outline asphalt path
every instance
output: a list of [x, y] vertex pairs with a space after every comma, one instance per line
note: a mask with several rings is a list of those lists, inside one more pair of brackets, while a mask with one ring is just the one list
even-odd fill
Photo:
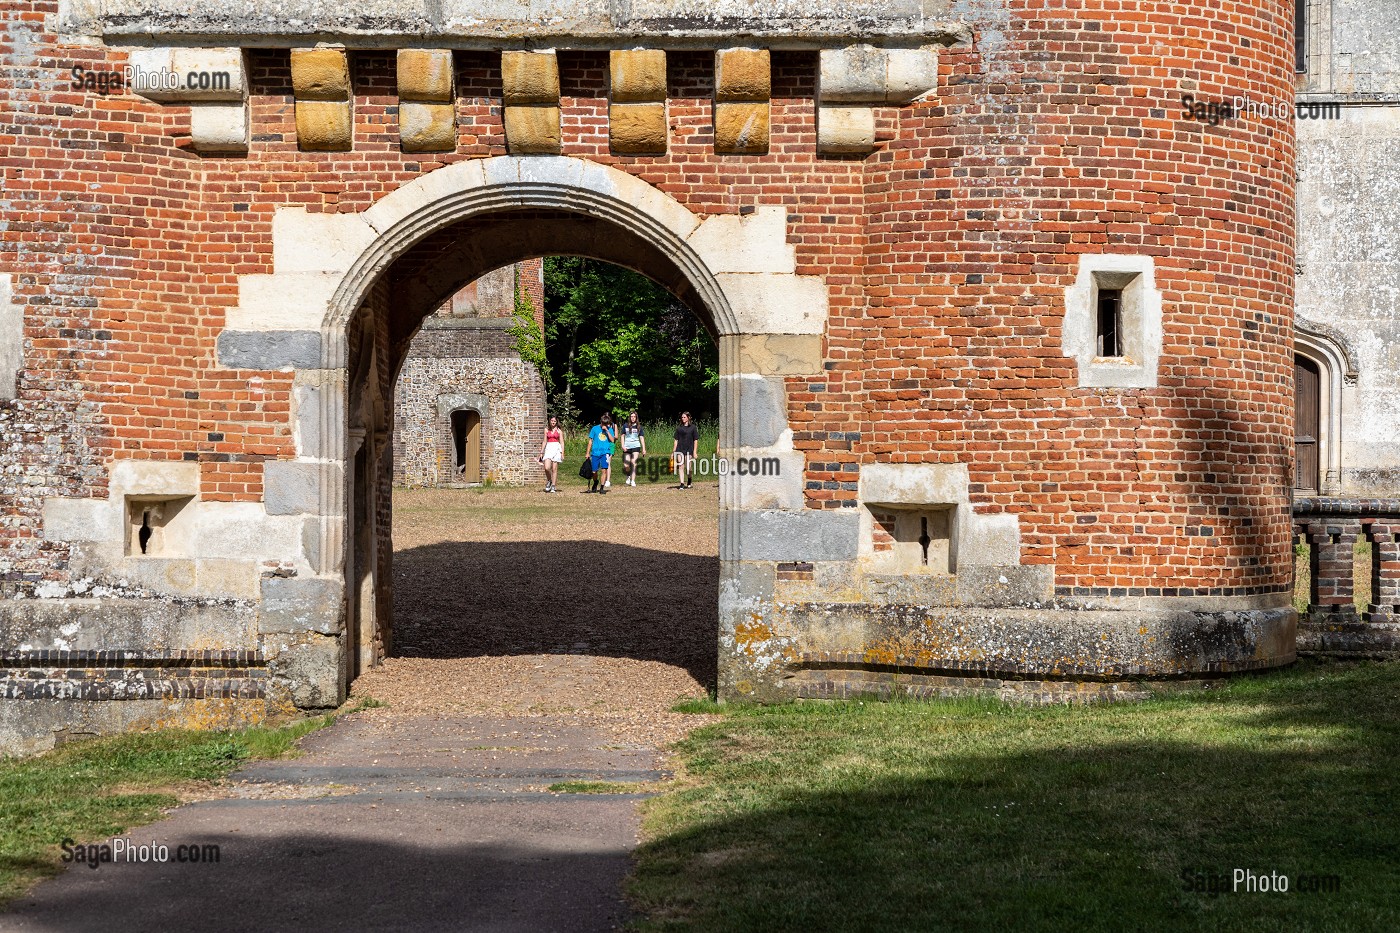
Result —
[[[637, 839], [639, 794], [554, 794], [544, 788], [566, 779], [649, 783], [663, 778], [656, 749], [619, 744], [615, 735], [572, 719], [543, 717], [429, 716], [404, 720], [351, 715], [306, 738], [299, 759], [256, 762], [237, 773], [225, 796], [180, 806], [163, 820], [126, 834], [133, 846], [164, 844], [170, 861], [103, 863], [95, 870], [77, 864], [17, 901], [0, 918], [0, 930], [66, 933], [191, 929], [203, 931], [600, 931], [617, 929], [628, 917], [621, 889]], [[177, 847], [218, 845], [218, 862], [176, 862]]]

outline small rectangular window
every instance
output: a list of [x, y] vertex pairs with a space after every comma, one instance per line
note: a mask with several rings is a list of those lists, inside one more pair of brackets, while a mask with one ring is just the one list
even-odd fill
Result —
[[1100, 288], [1098, 292], [1097, 307], [1097, 357], [1123, 357], [1122, 338], [1122, 305], [1123, 291], [1119, 289]]
[[1295, 0], [1295, 44], [1296, 72], [1301, 74], [1308, 72], [1307, 61], [1307, 8], [1308, 0]]

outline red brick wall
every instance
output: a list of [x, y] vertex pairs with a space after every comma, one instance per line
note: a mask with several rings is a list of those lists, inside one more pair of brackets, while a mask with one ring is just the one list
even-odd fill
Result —
[[[1201, 94], [1274, 98], [1291, 92], [1290, 6], [1280, 0], [1151, 5], [1015, 0], [1013, 21], [971, 48], [946, 52], [939, 99], [881, 113], [885, 149], [869, 159], [817, 157], [814, 120], [816, 53], [774, 52], [773, 151], [767, 156], [715, 156], [711, 137], [712, 54], [671, 54], [671, 151], [659, 159], [608, 154], [604, 53], [560, 52], [565, 154], [622, 167], [705, 215], [776, 202], [787, 206], [801, 274], [825, 276], [831, 292], [828, 374], [789, 380], [790, 419], [810, 463], [808, 505], [828, 509], [855, 505], [855, 476], [839, 465], [874, 461], [968, 461], [979, 508], [1020, 514], [1025, 559], [1055, 565], [1062, 588], [1280, 589], [1288, 578], [1287, 465], [1291, 425], [1292, 126], [1245, 124], [1211, 128], [1177, 119], [1183, 80], [1199, 80]], [[40, 28], [55, 5], [0, 1], [0, 162], [4, 183], [0, 260], [26, 310], [27, 347], [19, 404], [0, 406], [0, 570], [13, 583], [62, 572], [63, 549], [39, 540], [42, 497], [105, 494], [105, 464], [115, 455], [200, 460], [206, 498], [257, 500], [264, 459], [291, 456], [288, 375], [221, 370], [213, 350], [241, 274], [272, 272], [271, 221], [275, 207], [299, 204], [312, 211], [361, 211], [386, 193], [447, 162], [505, 153], [496, 55], [457, 53], [459, 150], [436, 158], [400, 152], [392, 51], [354, 52], [355, 144], [353, 153], [297, 152], [287, 51], [250, 51], [254, 145], [248, 157], [198, 157], [188, 146], [188, 110], [123, 94], [101, 97], [68, 89], [70, 67], [121, 67], [123, 52], [59, 46]], [[1160, 387], [1120, 391], [1080, 389], [1059, 344], [1065, 291], [1086, 251], [1151, 254], [1165, 301]]]

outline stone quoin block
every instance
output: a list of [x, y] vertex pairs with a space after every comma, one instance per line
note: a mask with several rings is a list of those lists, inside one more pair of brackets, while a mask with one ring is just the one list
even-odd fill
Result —
[[771, 60], [768, 50], [740, 49], [719, 49], [715, 54], [716, 76], [713, 111], [715, 151], [722, 154], [765, 154], [769, 148], [771, 112]]
[[23, 309], [12, 301], [11, 273], [2, 273], [0, 277], [0, 401], [14, 399], [17, 389], [17, 378], [23, 362]]
[[322, 341], [320, 333], [313, 331], [225, 331], [218, 336], [217, 353], [219, 364], [224, 368], [262, 371], [319, 367], [322, 355]]

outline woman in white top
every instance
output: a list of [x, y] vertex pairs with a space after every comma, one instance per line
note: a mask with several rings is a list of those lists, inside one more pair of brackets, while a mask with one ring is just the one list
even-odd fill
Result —
[[636, 487], [636, 465], [639, 456], [646, 456], [646, 452], [644, 431], [636, 411], [631, 411], [621, 428], [621, 442], [624, 454], [624, 471], [627, 477], [626, 485]]
[[563, 459], [564, 443], [564, 436], [556, 416], [550, 416], [542, 447], [542, 451], [538, 461], [544, 466], [547, 484], [543, 492], [550, 493], [557, 492], [556, 485], [558, 468]]

